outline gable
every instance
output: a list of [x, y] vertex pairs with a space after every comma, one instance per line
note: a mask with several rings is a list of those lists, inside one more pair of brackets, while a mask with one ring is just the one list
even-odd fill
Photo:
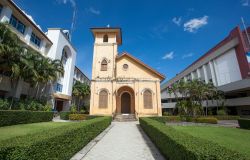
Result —
[[[145, 64], [139, 60], [135, 58], [127, 53], [125, 53], [117, 57], [116, 65], [117, 69], [117, 77], [130, 78], [137, 78], [148, 79], [152, 79], [156, 80], [157, 79], [161, 81], [165, 79], [165, 77], [161, 74]], [[128, 69], [124, 69], [123, 65], [126, 64], [128, 65]]]

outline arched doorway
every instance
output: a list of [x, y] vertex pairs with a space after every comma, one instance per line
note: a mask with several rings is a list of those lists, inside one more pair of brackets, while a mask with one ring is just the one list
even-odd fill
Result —
[[121, 113], [126, 113], [124, 114], [129, 113], [132, 111], [130, 111], [131, 109], [131, 98], [129, 93], [128, 92], [124, 92], [123, 94], [122, 92], [121, 99]]
[[124, 87], [120, 87], [117, 91], [116, 98], [116, 113], [121, 114], [134, 114], [135, 112], [135, 98], [134, 91], [131, 87], [127, 86], [122, 86]]

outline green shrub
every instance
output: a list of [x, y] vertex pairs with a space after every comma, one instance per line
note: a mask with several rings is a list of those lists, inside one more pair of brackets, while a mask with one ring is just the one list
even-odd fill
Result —
[[86, 120], [86, 115], [82, 114], [70, 114], [69, 116], [69, 120]]
[[240, 128], [246, 129], [250, 129], [250, 119], [244, 118], [239, 118], [238, 121]]
[[171, 122], [179, 122], [181, 120], [180, 117], [181, 116], [157, 116], [155, 117], [149, 117], [152, 119], [157, 120], [157, 121], [162, 123]]
[[236, 116], [226, 115], [214, 115], [216, 116], [212, 116], [218, 119], [219, 120], [237, 120], [241, 117], [240, 116]]
[[77, 107], [74, 103], [72, 106], [71, 104], [70, 111], [72, 113], [76, 113], [77, 111]]
[[163, 112], [162, 115], [165, 116], [172, 116], [173, 114], [169, 112]]
[[1, 142], [0, 147], [0, 159], [5, 160], [45, 160], [49, 159], [58, 160], [67, 160], [71, 158], [74, 154], [80, 150], [90, 141], [94, 138], [106, 128], [110, 125], [111, 121], [111, 117], [102, 117], [82, 122], [73, 124], [66, 127], [55, 128], [45, 132], [40, 132], [35, 134], [27, 135], [6, 140]]
[[7, 99], [0, 99], [0, 110], [8, 110], [10, 106], [10, 105]]
[[35, 123], [40, 122], [44, 122], [51, 121], [53, 118], [53, 112], [34, 111], [29, 111], [13, 110], [0, 110], [0, 126], [6, 126], [20, 124]]
[[69, 115], [72, 113], [68, 111], [62, 111], [58, 114], [60, 115], [60, 119], [65, 120], [69, 120]]
[[232, 160], [230, 159], [239, 160], [243, 160], [247, 159], [245, 156], [235, 151], [230, 150], [215, 143], [208, 141], [204, 139], [198, 138], [177, 130], [169, 126], [164, 125], [164, 124], [152, 119], [143, 117], [139, 119], [141, 127], [155, 144], [166, 159], [173, 160], [202, 160], [200, 159], [207, 160], [215, 160], [213, 159], [222, 160]]
[[226, 111], [223, 109], [217, 111], [217, 115], [227, 115]]
[[199, 118], [194, 118], [194, 122], [199, 123], [204, 123], [217, 124], [218, 122], [216, 118], [212, 117], [197, 117]]

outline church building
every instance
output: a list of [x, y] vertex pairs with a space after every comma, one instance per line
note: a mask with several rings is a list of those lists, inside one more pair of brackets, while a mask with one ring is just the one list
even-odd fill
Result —
[[161, 106], [160, 83], [165, 77], [161, 74], [127, 52], [118, 53], [118, 46], [122, 44], [122, 34], [120, 28], [104, 28], [91, 28], [94, 38], [93, 60], [91, 88], [90, 113], [92, 115], [110, 115], [114, 116], [118, 114], [133, 114], [137, 117], [144, 116], [161, 116]]

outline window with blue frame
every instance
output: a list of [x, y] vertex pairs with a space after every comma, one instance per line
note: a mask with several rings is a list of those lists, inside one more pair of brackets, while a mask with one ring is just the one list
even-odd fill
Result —
[[58, 92], [62, 92], [63, 85], [59, 83], [56, 83], [55, 86], [54, 90]]
[[31, 36], [30, 41], [39, 47], [40, 47], [41, 39], [32, 32]]
[[12, 15], [10, 19], [9, 23], [20, 32], [23, 34], [24, 34], [26, 26], [14, 16]]

